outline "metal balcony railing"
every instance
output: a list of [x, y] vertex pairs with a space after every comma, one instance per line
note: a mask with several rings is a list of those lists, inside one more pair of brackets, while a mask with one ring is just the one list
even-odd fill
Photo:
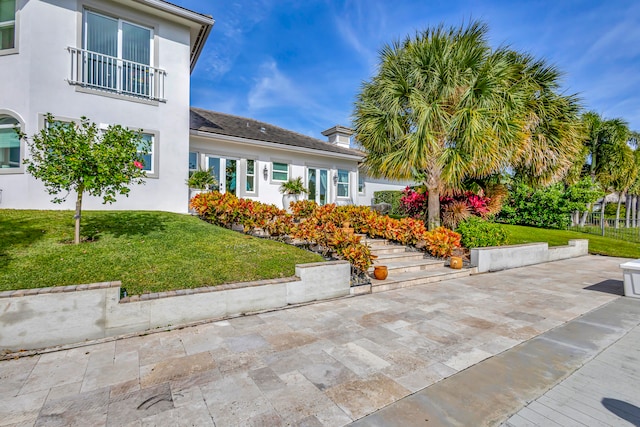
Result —
[[164, 70], [147, 65], [121, 59], [115, 57], [81, 49], [69, 47], [71, 59], [71, 64], [69, 83], [82, 86], [125, 95], [166, 102], [164, 88], [166, 74]]

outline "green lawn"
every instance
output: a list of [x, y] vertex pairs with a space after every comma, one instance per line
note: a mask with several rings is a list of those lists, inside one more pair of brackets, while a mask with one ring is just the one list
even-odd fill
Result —
[[120, 280], [130, 295], [271, 278], [294, 276], [295, 264], [322, 261], [321, 256], [282, 243], [253, 237], [211, 225], [192, 216], [160, 212], [128, 211], [91, 211], [82, 213], [82, 236], [93, 240], [79, 245], [70, 244], [73, 238], [73, 213], [69, 211], [0, 210], [0, 290], [22, 289]]
[[566, 245], [570, 239], [589, 239], [589, 252], [592, 254], [631, 258], [640, 258], [640, 246], [638, 243], [582, 233], [573, 231], [544, 229], [531, 227], [501, 224], [509, 234], [509, 239], [508, 244], [516, 244], [536, 242], [548, 242], [550, 246]]

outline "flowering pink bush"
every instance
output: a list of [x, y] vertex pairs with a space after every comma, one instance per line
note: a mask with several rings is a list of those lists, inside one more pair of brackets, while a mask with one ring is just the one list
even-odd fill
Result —
[[[468, 206], [469, 210], [472, 215], [484, 217], [488, 215], [490, 211], [489, 206], [491, 199], [485, 196], [481, 189], [480, 194], [476, 194], [470, 191], [465, 192], [454, 196], [440, 196], [441, 216], [447, 207], [455, 202], [462, 202]], [[422, 193], [407, 186], [403, 192], [403, 196], [400, 200], [401, 206], [408, 215], [413, 218], [424, 218], [428, 209], [428, 192]]]

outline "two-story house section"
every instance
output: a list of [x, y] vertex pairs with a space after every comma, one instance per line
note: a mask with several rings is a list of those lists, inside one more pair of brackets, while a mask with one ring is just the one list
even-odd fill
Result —
[[[13, 129], [17, 125], [29, 137], [42, 129], [44, 115], [49, 112], [61, 121], [79, 120], [84, 115], [104, 129], [111, 124], [119, 124], [134, 129], [141, 129], [145, 138], [151, 141], [152, 151], [143, 157], [148, 178], [145, 185], [133, 186], [129, 197], [121, 197], [107, 209], [142, 209], [187, 212], [188, 189], [184, 182], [188, 176], [190, 75], [213, 24], [213, 18], [161, 0], [0, 0], [0, 191], [0, 208], [73, 209], [73, 199], [62, 205], [53, 205], [42, 184], [27, 173], [22, 160], [29, 155], [25, 142], [18, 139]], [[88, 197], [84, 205], [88, 209], [104, 208], [100, 199]]]

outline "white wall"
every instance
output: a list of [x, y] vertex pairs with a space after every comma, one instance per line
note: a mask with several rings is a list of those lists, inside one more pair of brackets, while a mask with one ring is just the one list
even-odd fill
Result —
[[[200, 156], [200, 167], [206, 170], [207, 166], [205, 159], [207, 155], [226, 157], [239, 160], [239, 176], [243, 177], [239, 180], [240, 191], [236, 194], [240, 197], [252, 199], [282, 207], [282, 195], [279, 191], [280, 182], [275, 182], [271, 179], [272, 161], [290, 164], [289, 173], [290, 178], [302, 177], [306, 187], [308, 185], [307, 172], [309, 168], [323, 168], [329, 170], [328, 188], [329, 192], [328, 199], [329, 203], [356, 203], [357, 197], [357, 160], [339, 158], [336, 153], [306, 152], [297, 152], [289, 147], [263, 147], [255, 144], [231, 142], [220, 138], [196, 136], [192, 135], [190, 141], [190, 151], [198, 152]], [[349, 170], [350, 188], [350, 198], [337, 198], [337, 187], [333, 182], [333, 178], [338, 169]], [[251, 159], [256, 161], [256, 194], [248, 194], [241, 189], [246, 188], [243, 175], [246, 167], [245, 159]], [[264, 180], [263, 171], [266, 165], [268, 172], [268, 178]]]
[[[188, 191], [185, 183], [188, 173], [189, 98], [190, 80], [190, 40], [189, 29], [161, 18], [141, 13], [109, 1], [89, 0], [85, 1], [71, 0], [18, 0], [19, 6], [17, 35], [18, 53], [0, 56], [0, 110], [10, 110], [25, 123], [25, 133], [30, 136], [38, 132], [42, 114], [49, 112], [56, 116], [75, 119], [85, 116], [95, 123], [120, 124], [131, 128], [157, 132], [158, 178], [147, 178], [145, 186], [134, 186], [128, 198], [120, 196], [115, 204], [104, 206], [99, 198], [86, 197], [83, 205], [84, 209], [139, 209], [187, 212]], [[167, 72], [165, 84], [166, 103], [146, 103], [84, 92], [66, 81], [70, 74], [70, 55], [66, 47], [82, 48], [82, 10], [86, 6], [98, 11], [152, 27], [155, 35], [155, 65]], [[42, 184], [23, 171], [0, 170], [1, 208], [74, 209], [75, 194], [63, 205], [53, 205]]]
[[380, 191], [402, 191], [408, 186], [415, 185], [415, 182], [409, 181], [395, 181], [380, 179], [374, 179], [369, 177], [365, 177], [365, 188], [363, 193], [358, 193], [357, 204], [360, 205], [371, 206], [373, 203], [374, 193]]

